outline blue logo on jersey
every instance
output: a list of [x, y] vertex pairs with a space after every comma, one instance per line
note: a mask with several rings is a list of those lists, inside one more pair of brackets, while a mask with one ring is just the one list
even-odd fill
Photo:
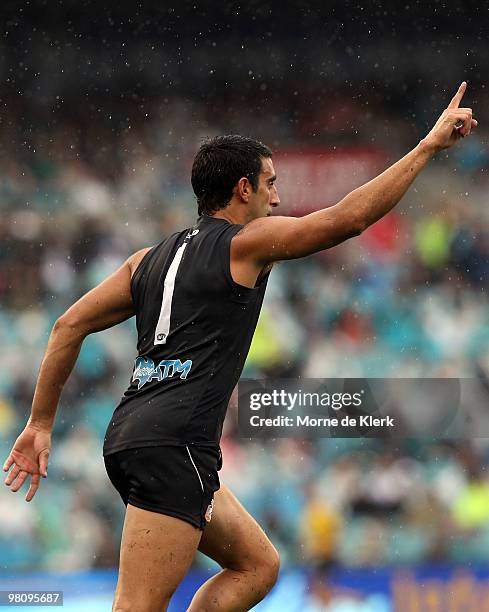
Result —
[[138, 390], [149, 381], [156, 380], [160, 381], [176, 374], [180, 372], [180, 379], [186, 379], [189, 372], [192, 366], [192, 360], [187, 360], [182, 363], [179, 359], [175, 360], [163, 360], [155, 367], [153, 360], [147, 357], [138, 357], [135, 361], [134, 372], [132, 378], [133, 382], [138, 381]]

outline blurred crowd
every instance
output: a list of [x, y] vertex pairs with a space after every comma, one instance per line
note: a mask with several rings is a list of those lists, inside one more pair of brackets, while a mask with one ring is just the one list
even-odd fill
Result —
[[[254, 118], [238, 109], [224, 120], [202, 103], [166, 98], [126, 107], [118, 105], [113, 129], [108, 115], [98, 122], [62, 121], [27, 132], [14, 108], [6, 111], [0, 126], [0, 367], [0, 448], [4, 457], [28, 415], [38, 368], [52, 324], [67, 306], [113, 271], [132, 252], [194, 222], [196, 207], [189, 183], [190, 163], [202, 137], [227, 130], [256, 135], [274, 147], [297, 145], [312, 137], [287, 118], [269, 114]], [[416, 184], [399, 208], [355, 240], [311, 258], [276, 265], [245, 370], [247, 377], [474, 377], [489, 389], [489, 314], [488, 303], [489, 211], [487, 197], [489, 159], [480, 133], [447, 158], [442, 155]], [[483, 439], [465, 443], [363, 440], [281, 440], [265, 442], [240, 438], [232, 404], [222, 443], [224, 464], [221, 476], [266, 529], [281, 551], [284, 564], [306, 563], [319, 567], [453, 560], [489, 561], [489, 447]], [[0, 567], [65, 570], [116, 565], [124, 507], [107, 479], [101, 455], [102, 437], [112, 412], [129, 381], [136, 352], [133, 320], [87, 339], [62, 398], [56, 425], [49, 473], [34, 501], [28, 506], [21, 495], [0, 489]], [[393, 140], [380, 123], [376, 140], [390, 160], [415, 139], [406, 125]], [[368, 135], [360, 133], [349, 144], [366, 146]], [[330, 126], [325, 143], [336, 135]], [[380, 118], [384, 108], [372, 111]]]

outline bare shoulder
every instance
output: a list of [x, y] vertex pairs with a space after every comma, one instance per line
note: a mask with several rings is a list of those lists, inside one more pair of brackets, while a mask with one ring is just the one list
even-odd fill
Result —
[[255, 259], [262, 263], [270, 262], [285, 258], [289, 259], [288, 252], [288, 246], [300, 238], [299, 233], [304, 223], [304, 218], [281, 216], [275, 216], [255, 219], [244, 225], [232, 240], [232, 257], [237, 258]]
[[251, 233], [267, 231], [273, 231], [277, 229], [297, 222], [300, 218], [288, 216], [280, 216], [276, 215], [272, 216], [260, 217], [245, 224], [242, 228], [235, 236], [249, 235]]
[[249, 244], [250, 241], [260, 240], [266, 237], [274, 236], [278, 237], [279, 233], [286, 228], [293, 226], [298, 219], [294, 217], [277, 216], [271, 217], [263, 217], [255, 219], [245, 224], [239, 232], [234, 236], [233, 241], [237, 247], [242, 244]]
[[150, 251], [152, 247], [147, 247], [142, 249], [141, 249], [136, 252], [129, 257], [126, 262], [130, 269], [131, 278], [135, 271], [146, 254]]

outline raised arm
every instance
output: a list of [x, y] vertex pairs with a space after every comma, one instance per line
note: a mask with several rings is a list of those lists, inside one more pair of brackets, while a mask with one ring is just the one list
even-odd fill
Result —
[[399, 201], [417, 176], [436, 152], [451, 146], [477, 126], [477, 121], [472, 118], [472, 108], [459, 108], [467, 84], [463, 82], [450, 103], [427, 136], [409, 153], [374, 179], [350, 193], [335, 205], [299, 218], [289, 217], [269, 217], [257, 219], [248, 223], [234, 239], [232, 255], [234, 262], [249, 260], [258, 269], [273, 261], [298, 258], [336, 245], [358, 234], [389, 212]]
[[130, 289], [131, 275], [148, 249], [143, 249], [133, 255], [115, 272], [95, 288], [87, 293], [65, 312], [56, 322], [51, 333], [46, 351], [42, 361], [35, 390], [30, 417], [24, 430], [17, 439], [4, 465], [4, 471], [11, 470], [4, 482], [15, 492], [20, 488], [27, 477], [31, 475], [31, 484], [26, 497], [27, 501], [31, 500], [38, 488], [40, 475], [47, 476], [48, 457], [51, 444], [51, 434], [60, 395], [65, 383], [75, 364], [83, 341], [87, 335], [111, 327], [133, 316], [134, 312]]

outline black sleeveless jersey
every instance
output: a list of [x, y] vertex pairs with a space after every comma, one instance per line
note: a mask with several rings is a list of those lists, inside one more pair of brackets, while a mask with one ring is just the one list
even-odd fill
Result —
[[171, 236], [152, 248], [143, 258], [133, 276], [131, 285], [138, 335], [138, 350], [130, 385], [115, 410], [105, 436], [104, 455], [131, 448], [172, 444], [218, 444], [229, 399], [242, 371], [259, 315], [267, 283], [267, 276], [254, 288], [243, 287], [233, 281], [230, 270], [230, 241], [242, 227], [218, 218], [202, 216], [195, 227]]

